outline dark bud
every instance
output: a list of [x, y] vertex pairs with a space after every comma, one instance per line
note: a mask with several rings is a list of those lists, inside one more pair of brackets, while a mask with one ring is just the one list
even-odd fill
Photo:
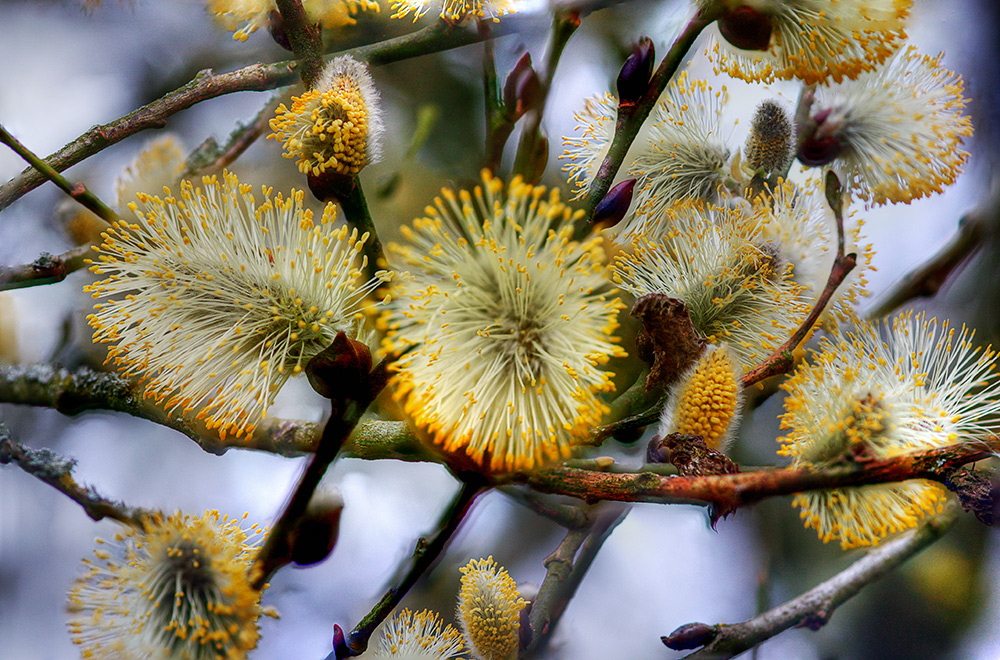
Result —
[[334, 633], [332, 642], [333, 646], [333, 653], [328, 656], [326, 660], [330, 660], [331, 657], [340, 660], [351, 657], [353, 655], [347, 645], [346, 641], [346, 637], [343, 630], [338, 624], [334, 624]]
[[511, 123], [515, 122], [525, 113], [538, 105], [543, 96], [541, 83], [532, 66], [530, 53], [525, 53], [516, 64], [506, 79], [503, 92], [504, 109], [507, 118]]
[[946, 483], [947, 487], [956, 493], [964, 511], [970, 512], [984, 525], [991, 526], [996, 523], [1000, 514], [1000, 483], [994, 475], [974, 470], [961, 470], [953, 475]]
[[717, 634], [716, 628], [703, 623], [691, 623], [680, 627], [668, 635], [661, 637], [661, 641], [670, 649], [681, 651], [701, 648], [712, 642]]
[[783, 108], [776, 101], [766, 100], [759, 105], [754, 116], [745, 149], [745, 158], [750, 167], [766, 176], [783, 173], [787, 167], [792, 157], [792, 139], [793, 131], [792, 124]]
[[740, 6], [728, 12], [718, 20], [719, 29], [723, 37], [736, 48], [744, 50], [766, 51], [769, 47], [773, 30], [773, 23], [771, 17], [750, 7]]
[[519, 646], [521, 650], [526, 649], [530, 646], [533, 636], [530, 620], [530, 615], [534, 601], [529, 600], [527, 604], [521, 610], [519, 614]]
[[276, 10], [272, 10], [269, 14], [268, 19], [268, 29], [274, 41], [285, 50], [293, 51], [285, 31], [284, 19], [280, 12]]
[[613, 438], [618, 442], [624, 444], [632, 444], [638, 441], [642, 436], [645, 430], [646, 426], [639, 426], [615, 431]]
[[629, 179], [614, 186], [596, 206], [592, 219], [592, 224], [604, 228], [616, 226], [625, 216], [631, 203], [636, 179]]
[[521, 171], [526, 183], [536, 184], [540, 181], [544, 172], [548, 162], [549, 144], [547, 137], [543, 135], [539, 135], [538, 139], [534, 141], [534, 146], [529, 152], [518, 155], [520, 162], [515, 164], [515, 171]]
[[822, 138], [808, 138], [801, 143], [797, 156], [798, 160], [804, 165], [814, 167], [826, 165], [833, 161], [839, 154], [841, 150], [841, 145], [839, 141], [836, 137], [831, 136]]
[[354, 177], [338, 173], [331, 168], [319, 174], [307, 173], [307, 182], [310, 190], [317, 199], [322, 202], [339, 202], [349, 197], [355, 185]]
[[326, 398], [337, 401], [343, 401], [348, 399], [367, 402], [370, 395], [370, 373], [372, 366], [371, 352], [364, 343], [350, 339], [343, 332], [339, 332], [330, 346], [312, 358], [306, 366], [305, 371], [310, 384], [318, 393]]
[[298, 565], [303, 566], [317, 563], [327, 558], [334, 549], [338, 536], [341, 513], [344, 505], [339, 493], [334, 491], [316, 493], [309, 504], [305, 513], [299, 521], [291, 535], [291, 561]]
[[632, 52], [626, 60], [620, 71], [617, 81], [617, 88], [620, 108], [634, 106], [642, 97], [648, 89], [653, 70], [655, 55], [653, 43], [648, 37], [642, 37], [634, 47]]
[[643, 328], [636, 337], [636, 352], [639, 358], [652, 365], [646, 381], [646, 391], [650, 392], [657, 387], [668, 388], [699, 356], [708, 342], [697, 332], [691, 321], [688, 310], [683, 301], [661, 294], [647, 294], [636, 301], [630, 314], [642, 323]]
[[661, 436], [655, 434], [648, 443], [646, 454], [646, 462], [654, 464], [664, 464], [670, 462], [670, 453], [669, 449], [663, 442]]

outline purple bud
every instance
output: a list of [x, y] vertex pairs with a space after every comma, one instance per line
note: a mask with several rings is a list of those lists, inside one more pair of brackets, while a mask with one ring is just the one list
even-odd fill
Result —
[[655, 56], [653, 42], [647, 37], [642, 37], [634, 47], [632, 52], [626, 60], [620, 71], [617, 81], [617, 88], [620, 106], [631, 106], [636, 104], [648, 90], [650, 79], [652, 75]]
[[766, 51], [769, 47], [773, 30], [772, 17], [745, 5], [736, 8], [728, 12], [718, 20], [718, 26], [723, 37], [731, 44], [737, 48], [744, 50]]
[[700, 648], [712, 642], [717, 634], [715, 627], [702, 623], [691, 623], [680, 627], [668, 635], [661, 637], [661, 641], [669, 648], [676, 650], [691, 650]]
[[832, 136], [823, 138], [809, 138], [803, 141], [799, 147], [797, 158], [803, 165], [810, 166], [820, 166], [828, 164], [834, 160], [841, 151], [841, 146], [839, 140], [835, 137]]
[[273, 40], [285, 50], [292, 51], [292, 49], [285, 30], [284, 23], [284, 19], [280, 12], [273, 10], [268, 14], [268, 28]]
[[604, 227], [611, 227], [616, 225], [625, 217], [631, 203], [636, 179], [629, 179], [614, 186], [598, 204], [593, 214], [592, 224]]
[[532, 66], [530, 53], [525, 53], [516, 64], [506, 79], [503, 92], [503, 102], [508, 118], [511, 122], [517, 121], [523, 114], [537, 105], [543, 96], [541, 83]]

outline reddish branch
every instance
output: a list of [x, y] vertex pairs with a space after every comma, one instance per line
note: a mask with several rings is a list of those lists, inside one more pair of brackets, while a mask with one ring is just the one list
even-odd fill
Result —
[[526, 483], [538, 491], [572, 496], [591, 502], [606, 500], [642, 502], [711, 504], [722, 510], [735, 509], [772, 496], [785, 495], [806, 491], [902, 481], [919, 478], [945, 482], [963, 465], [993, 456], [1000, 447], [1000, 440], [994, 437], [987, 442], [968, 443], [923, 451], [887, 459], [880, 459], [814, 471], [788, 468], [698, 477], [669, 477], [650, 472], [636, 473], [611, 473], [561, 467], [511, 475], [502, 481]]
[[61, 281], [73, 272], [85, 267], [85, 261], [92, 252], [89, 245], [84, 245], [70, 250], [60, 255], [52, 255], [44, 253], [31, 263], [7, 268], [0, 266], [0, 291], [38, 285], [49, 284]]

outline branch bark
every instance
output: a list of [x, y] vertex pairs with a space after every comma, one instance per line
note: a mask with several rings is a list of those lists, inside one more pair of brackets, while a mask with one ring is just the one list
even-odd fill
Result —
[[[816, 631], [828, 622], [835, 610], [867, 585], [877, 580], [943, 536], [957, 520], [957, 512], [953, 508], [929, 521], [917, 530], [873, 549], [843, 572], [796, 598], [742, 623], [734, 624], [720, 624], [714, 627], [715, 638], [705, 647], [693, 654], [686, 656], [685, 660], [723, 660], [734, 657], [792, 627], [807, 627]], [[670, 635], [662, 639], [668, 644]]]

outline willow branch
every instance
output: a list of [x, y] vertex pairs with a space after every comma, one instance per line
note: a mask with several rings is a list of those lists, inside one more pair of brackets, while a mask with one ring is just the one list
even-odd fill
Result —
[[108, 517], [126, 524], [135, 525], [146, 515], [145, 511], [103, 497], [91, 486], [81, 485], [71, 475], [77, 461], [63, 457], [47, 449], [30, 449], [14, 441], [5, 425], [0, 422], [0, 464], [15, 463], [24, 471], [56, 489], [80, 505], [91, 519], [98, 521]]
[[0, 402], [49, 407], [70, 416], [91, 410], [103, 410], [127, 413], [179, 431], [196, 442], [207, 452], [221, 454], [233, 447], [261, 450], [283, 455], [293, 456], [312, 451], [316, 446], [320, 430], [315, 423], [274, 420], [260, 424], [251, 436], [238, 444], [228, 443], [223, 444], [216, 433], [206, 429], [202, 423], [178, 413], [169, 412], [144, 400], [142, 384], [113, 374], [94, 371], [86, 367], [71, 371], [46, 365], [18, 366], [0, 365]]
[[282, 26], [289, 45], [299, 62], [299, 71], [301, 78], [307, 89], [315, 87], [324, 67], [322, 38], [319, 25], [310, 22], [300, 0], [275, 0], [275, 5], [282, 17]]
[[603, 500], [673, 504], [679, 503], [713, 505], [719, 510], [733, 510], [769, 497], [809, 491], [903, 481], [920, 478], [946, 483], [961, 466], [993, 456], [1000, 447], [1000, 440], [994, 436], [985, 441], [979, 441], [921, 451], [886, 459], [879, 459], [818, 470], [786, 468], [719, 475], [692, 477], [666, 476], [650, 472], [634, 473], [615, 473], [559, 467], [509, 475], [497, 479], [498, 483], [524, 483], [541, 492], [565, 494], [591, 502]]
[[85, 261], [92, 253], [90, 245], [84, 245], [72, 249], [59, 255], [52, 255], [48, 253], [43, 253], [34, 261], [29, 264], [9, 267], [0, 266], [0, 291], [55, 283], [63, 280], [70, 274], [85, 267]]
[[[93, 127], [44, 160], [55, 170], [62, 171], [141, 131], [165, 126], [167, 118], [198, 103], [227, 94], [248, 91], [264, 91], [292, 84], [295, 80], [298, 65], [293, 59], [270, 64], [256, 64], [231, 72], [216, 75], [210, 68], [199, 72], [189, 83], [114, 121]], [[439, 23], [410, 34], [343, 51], [375, 66], [460, 47], [483, 39], [475, 31], [455, 28]], [[0, 211], [44, 182], [46, 178], [30, 167], [0, 187]], [[498, 24], [493, 31], [494, 38], [517, 31], [525, 20], [513, 17]]]
[[701, 9], [687, 25], [675, 42], [653, 75], [649, 87], [646, 92], [636, 104], [625, 109], [619, 108], [615, 134], [608, 152], [588, 190], [585, 204], [589, 217], [610, 189], [612, 181], [622, 165], [626, 155], [639, 130], [702, 30], [715, 20], [714, 9]]
[[246, 123], [239, 123], [221, 147], [212, 136], [206, 140], [188, 156], [184, 170], [181, 175], [181, 179], [192, 179], [198, 175], [219, 172], [230, 165], [268, 129], [270, 119], [273, 115], [273, 101], [279, 94], [275, 94], [272, 98], [268, 100], [254, 118]]
[[628, 514], [630, 507], [620, 505], [607, 508], [595, 516], [591, 524], [584, 528], [571, 529], [555, 551], [544, 560], [546, 575], [532, 604], [529, 618], [532, 635], [524, 655], [530, 656], [542, 650], [557, 626], [562, 615], [607, 538]]
[[840, 181], [832, 171], [828, 171], [826, 181], [826, 198], [835, 215], [838, 241], [836, 256], [826, 284], [816, 300], [810, 313], [790, 337], [762, 362], [745, 374], [742, 379], [742, 386], [745, 388], [776, 375], [787, 373], [793, 366], [792, 352], [806, 339], [836, 291], [856, 265], [856, 253], [845, 254], [845, 235]]
[[12, 136], [4, 127], [0, 124], [0, 141], [8, 146], [29, 163], [32, 169], [37, 175], [54, 183], [69, 196], [107, 222], [112, 223], [118, 219], [117, 213], [112, 210], [95, 195], [86, 189], [85, 185], [79, 182], [73, 184], [48, 163], [41, 159]]
[[[721, 624], [714, 626], [715, 638], [706, 646], [684, 660], [722, 660], [731, 658], [792, 627], [806, 627], [817, 630], [828, 622], [835, 610], [867, 585], [879, 579], [947, 533], [957, 519], [956, 509], [952, 508], [943, 514], [931, 519], [918, 530], [885, 543], [869, 552], [843, 572], [794, 599], [742, 623], [734, 624]], [[670, 637], [664, 637], [665, 644]]]
[[470, 476], [463, 482], [459, 491], [442, 515], [438, 525], [438, 530], [431, 539], [419, 539], [410, 560], [410, 564], [396, 584], [390, 588], [373, 608], [340, 644], [336, 646], [327, 660], [341, 659], [360, 655], [366, 650], [372, 633], [391, 613], [410, 589], [425, 572], [429, 570], [447, 546], [450, 540], [458, 529], [484, 485], [476, 476]]
[[345, 220], [362, 235], [367, 234], [368, 238], [362, 247], [363, 254], [365, 258], [365, 276], [369, 279], [375, 279], [378, 271], [387, 266], [383, 246], [371, 216], [359, 177], [354, 177], [351, 184], [348, 194], [332, 201], [339, 201]]
[[514, 173], [524, 175], [530, 182], [540, 179], [545, 167], [548, 153], [547, 143], [541, 132], [541, 124], [557, 66], [569, 40], [581, 24], [580, 13], [577, 9], [556, 9], [552, 21], [550, 42], [544, 68], [540, 81], [540, 97], [536, 107], [530, 111], [524, 125], [514, 164]]

